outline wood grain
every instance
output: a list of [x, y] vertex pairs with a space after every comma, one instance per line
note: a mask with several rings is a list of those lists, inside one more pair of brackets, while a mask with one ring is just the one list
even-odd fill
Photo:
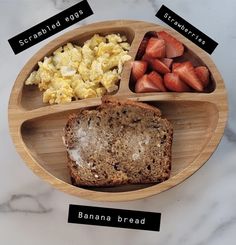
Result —
[[[37, 52], [26, 64], [21, 71], [16, 80], [10, 96], [8, 112], [9, 116], [9, 125], [12, 138], [17, 150], [26, 163], [35, 173], [55, 187], [67, 193], [93, 200], [102, 201], [125, 201], [148, 197], [166, 190], [180, 183], [190, 176], [204, 164], [215, 150], [223, 134], [228, 114], [227, 97], [223, 80], [215, 65], [205, 52], [181, 35], [176, 32], [151, 23], [136, 21], [121, 21], [107, 21], [81, 27], [67, 33], [52, 41]], [[131, 45], [130, 54], [134, 59], [143, 36], [149, 31], [165, 30], [185, 44], [186, 50], [183, 60], [190, 60], [196, 65], [206, 65], [210, 71], [212, 84], [207, 93], [176, 93], [170, 92], [137, 94], [131, 91], [133, 86], [129, 86], [129, 81], [131, 69], [131, 62], [126, 63], [123, 70], [118, 92], [112, 96], [123, 97], [134, 100], [144, 101], [160, 108], [164, 116], [168, 118], [174, 125], [174, 139], [172, 153], [172, 169], [171, 178], [163, 183], [150, 185], [131, 185], [108, 188], [80, 188], [71, 185], [66, 164], [66, 151], [62, 141], [63, 128], [69, 114], [81, 108], [98, 106], [101, 102], [100, 98], [79, 100], [66, 105], [50, 105], [42, 103], [42, 94], [35, 86], [25, 86], [24, 82], [29, 75], [37, 66], [37, 62], [50, 54], [59, 47], [68, 42], [82, 43], [96, 33], [105, 34], [118, 32], [127, 36]]]

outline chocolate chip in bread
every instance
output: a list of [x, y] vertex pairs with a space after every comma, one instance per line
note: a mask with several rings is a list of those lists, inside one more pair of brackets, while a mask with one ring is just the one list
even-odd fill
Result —
[[173, 129], [171, 123], [166, 119], [161, 117], [161, 113], [159, 109], [144, 103], [127, 100], [108, 98], [103, 99], [102, 104], [95, 109], [81, 109], [77, 113], [70, 116], [65, 128], [65, 143], [67, 148], [68, 160], [68, 165], [73, 184], [79, 186], [112, 186], [124, 184], [147, 183], [158, 183], [169, 179], [171, 168], [171, 152]]

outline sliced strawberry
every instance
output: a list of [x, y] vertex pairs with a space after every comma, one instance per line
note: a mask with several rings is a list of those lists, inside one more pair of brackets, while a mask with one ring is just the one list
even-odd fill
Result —
[[177, 66], [181, 65], [181, 63], [173, 63], [172, 66], [172, 72], [174, 72], [176, 67], [179, 67]]
[[186, 84], [181, 80], [180, 79], [177, 73], [168, 73], [164, 75], [164, 84], [169, 90], [177, 92], [186, 92], [190, 91], [190, 89], [188, 85]]
[[148, 37], [144, 37], [140, 44], [139, 48], [137, 52], [136, 59], [141, 59], [141, 58], [144, 54], [148, 43], [149, 39]]
[[198, 91], [203, 91], [203, 85], [202, 83], [197, 76], [194, 70], [194, 68], [191, 62], [189, 61], [182, 63], [176, 67], [175, 66], [174, 72], [178, 74], [181, 80], [182, 80], [189, 85], [189, 86]]
[[167, 65], [162, 62], [158, 59], [153, 59], [151, 60], [150, 61], [151, 67], [156, 71], [162, 74], [169, 73], [170, 71], [170, 70]]
[[135, 92], [137, 93], [152, 92], [156, 92], [160, 91], [158, 87], [151, 81], [147, 74], [145, 74], [145, 75], [138, 79], [138, 80], [135, 85]]
[[207, 86], [209, 83], [209, 69], [208, 71], [207, 67], [203, 66], [200, 66], [195, 68], [195, 72], [198, 78], [199, 78], [203, 85], [203, 87], [207, 87]]
[[153, 71], [150, 73], [149, 73], [147, 77], [154, 83], [152, 84], [156, 84], [154, 85], [159, 88], [159, 91], [165, 92], [166, 90], [165, 85], [164, 87], [163, 79], [157, 72]]
[[150, 62], [154, 59], [150, 57], [145, 53], [142, 57], [141, 60], [147, 61], [150, 65], [152, 63]]
[[137, 80], [144, 75], [147, 69], [147, 62], [145, 61], [133, 61], [132, 66], [132, 78], [135, 82]]
[[146, 53], [149, 57], [156, 58], [161, 58], [165, 57], [166, 51], [165, 41], [162, 39], [157, 38], [153, 37], [151, 37], [148, 42], [146, 49]]
[[163, 62], [169, 69], [171, 67], [173, 60], [174, 59], [165, 58], [161, 58], [160, 61]]
[[184, 47], [182, 43], [172, 36], [166, 32], [165, 31], [162, 31], [158, 32], [158, 37], [163, 39], [164, 41], [165, 39], [166, 47], [166, 57], [168, 58], [172, 58], [177, 57], [183, 55], [184, 51]]

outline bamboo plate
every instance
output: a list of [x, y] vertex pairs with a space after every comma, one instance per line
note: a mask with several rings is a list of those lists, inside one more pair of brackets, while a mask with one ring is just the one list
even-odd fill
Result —
[[[184, 37], [176, 32], [155, 24], [137, 21], [126, 21], [120, 20], [97, 23], [78, 28], [55, 39], [38, 51], [27, 63], [23, 68], [16, 80], [10, 96], [8, 112], [9, 116], [9, 125], [12, 138], [18, 152], [30, 168], [39, 176], [57, 188], [67, 193], [96, 201], [125, 201], [148, 197], [166, 190], [178, 184], [190, 176], [202, 166], [209, 158], [216, 148], [223, 134], [227, 118], [227, 97], [223, 80], [215, 65], [206, 53]], [[134, 58], [143, 37], [148, 31], [159, 31], [165, 30], [178, 39], [186, 46], [186, 51], [183, 59], [190, 59], [194, 65], [206, 65], [210, 70], [213, 87], [208, 93], [179, 93], [169, 92], [134, 94], [129, 87], [129, 81], [131, 69], [131, 62], [127, 62], [124, 66], [118, 92], [112, 96], [120, 96], [135, 100], [144, 101], [159, 107], [163, 114], [174, 124], [174, 138], [172, 152], [172, 170], [170, 179], [160, 184], [146, 185], [130, 185], [106, 188], [81, 188], [71, 185], [66, 163], [66, 151], [61, 138], [63, 128], [69, 114], [79, 108], [96, 106], [101, 103], [100, 98], [86, 99], [62, 105], [48, 105], [42, 103], [42, 95], [36, 86], [25, 86], [24, 82], [31, 72], [37, 68], [37, 62], [53, 52], [54, 50], [68, 42], [77, 42], [81, 44], [95, 33], [105, 34], [112, 33], [117, 33], [125, 34], [131, 44], [130, 55]]]

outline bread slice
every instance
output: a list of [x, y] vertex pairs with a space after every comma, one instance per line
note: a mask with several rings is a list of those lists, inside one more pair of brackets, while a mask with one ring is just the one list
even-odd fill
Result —
[[161, 117], [161, 113], [159, 109], [144, 103], [112, 98], [104, 98], [100, 107], [93, 109], [81, 109], [77, 113], [70, 116], [64, 131], [65, 132], [64, 141], [67, 148], [68, 156], [68, 165], [73, 185], [81, 186], [112, 186], [131, 183], [157, 183], [168, 179], [170, 175], [171, 165], [171, 152], [173, 129], [171, 124], [168, 120]]

